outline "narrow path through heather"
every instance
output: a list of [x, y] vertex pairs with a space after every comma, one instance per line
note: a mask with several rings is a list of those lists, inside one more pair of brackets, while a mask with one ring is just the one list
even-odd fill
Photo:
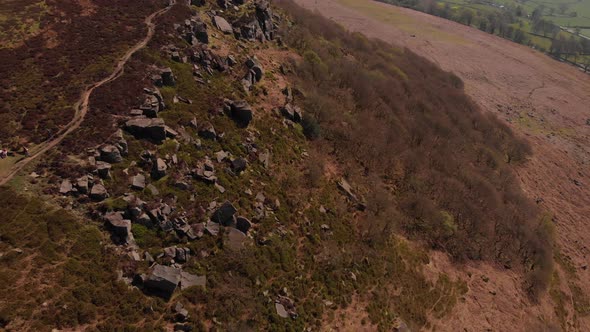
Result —
[[136, 52], [145, 47], [152, 38], [155, 32], [156, 26], [154, 22], [155, 19], [165, 13], [176, 3], [172, 0], [168, 6], [153, 13], [147, 17], [144, 22], [148, 26], [148, 31], [145, 37], [124, 54], [124, 55], [117, 63], [112, 73], [107, 77], [90, 85], [82, 93], [80, 98], [74, 106], [75, 110], [75, 114], [73, 118], [57, 137], [52, 138], [38, 145], [30, 152], [30, 156], [17, 161], [6, 174], [0, 176], [0, 186], [4, 185], [14, 177], [20, 171], [31, 162], [41, 156], [54, 147], [62, 142], [67, 136], [80, 127], [85, 118], [89, 108], [89, 100], [94, 90], [103, 85], [115, 80], [123, 74], [125, 65], [128, 61]]

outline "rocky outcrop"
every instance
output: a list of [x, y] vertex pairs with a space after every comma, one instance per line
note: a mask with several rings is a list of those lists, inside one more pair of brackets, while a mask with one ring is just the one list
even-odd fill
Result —
[[257, 1], [255, 5], [256, 16], [259, 24], [263, 32], [266, 39], [269, 40], [273, 40], [275, 36], [275, 30], [273, 22], [273, 15], [269, 1], [265, 0]]
[[283, 318], [297, 318], [297, 313], [295, 308], [294, 301], [288, 297], [287, 296], [279, 295], [276, 301], [275, 302], [275, 308], [278, 315]]
[[264, 71], [261, 65], [256, 57], [250, 57], [246, 62], [246, 66], [248, 67], [248, 71], [242, 81], [242, 83], [245, 89], [248, 90], [254, 85], [260, 81], [264, 75]]
[[85, 175], [81, 177], [76, 180], [76, 187], [79, 193], [84, 194], [88, 194], [89, 190], [89, 177]]
[[125, 127], [126, 130], [137, 138], [143, 138], [151, 140], [158, 142], [163, 142], [166, 138], [166, 130], [164, 120], [159, 118], [135, 118], [137, 119], [132, 119], [126, 122]]
[[[198, 16], [194, 16], [189, 19], [185, 20], [184, 24], [175, 26], [177, 31], [183, 39], [193, 46], [202, 43], [206, 44], [209, 42], [209, 38], [206, 24]], [[204, 2], [204, 0], [200, 0], [198, 1]]]
[[152, 172], [152, 177], [155, 179], [159, 179], [165, 176], [167, 171], [168, 167], [166, 163], [163, 159], [159, 158], [158, 157], [153, 165]]
[[160, 112], [162, 112], [165, 108], [165, 104], [162, 96], [159, 91], [155, 90], [148, 89], [144, 89], [145, 95], [144, 101], [140, 108], [144, 116], [151, 118], [156, 118]]
[[215, 169], [213, 164], [209, 158], [205, 158], [205, 159], [197, 163], [197, 167], [191, 171], [193, 176], [197, 179], [209, 184], [214, 184], [217, 182], [217, 178], [215, 175]]
[[[216, 71], [222, 72], [226, 71], [229, 66], [227, 57], [226, 59], [216, 54], [205, 45], [201, 45], [201, 46], [193, 48], [191, 56], [191, 61], [199, 65], [206, 72], [211, 75], [215, 69]], [[202, 79], [204, 78], [199, 66], [195, 66], [193, 74]]]
[[176, 313], [175, 320], [179, 322], [183, 322], [187, 320], [189, 318], [189, 314], [187, 308], [186, 310], [182, 304], [182, 303], [179, 302], [175, 305], [174, 310], [175, 315]]
[[175, 86], [176, 81], [171, 68], [168, 67], [161, 70], [160, 75], [161, 75], [162, 83], [165, 86]]

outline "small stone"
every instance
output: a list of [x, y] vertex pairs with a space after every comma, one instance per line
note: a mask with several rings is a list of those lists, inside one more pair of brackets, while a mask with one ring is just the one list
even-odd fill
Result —
[[138, 174], [134, 176], [132, 180], [132, 188], [138, 190], [144, 190], [146, 185], [146, 180], [145, 175], [141, 174]]
[[237, 158], [232, 161], [231, 166], [232, 170], [237, 174], [238, 174], [244, 171], [247, 167], [247, 162], [245, 159], [241, 158]]
[[148, 184], [147, 187], [146, 187], [151, 194], [151, 195], [155, 196], [159, 195], [159, 190], [152, 184]]

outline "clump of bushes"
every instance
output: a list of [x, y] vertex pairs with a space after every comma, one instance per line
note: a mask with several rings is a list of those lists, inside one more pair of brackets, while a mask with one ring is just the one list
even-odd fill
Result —
[[317, 144], [328, 153], [334, 153], [357, 184], [363, 184], [369, 193], [377, 188], [388, 188], [388, 195], [379, 195], [380, 199], [387, 198], [388, 203], [368, 204], [390, 206], [386, 211], [372, 209], [368, 222], [381, 223], [373, 241], [391, 236], [391, 232], [400, 231], [413, 239], [421, 240], [431, 248], [446, 251], [458, 261], [470, 259], [495, 261], [509, 268], [519, 268], [529, 274], [527, 289], [533, 295], [543, 288], [551, 273], [551, 235], [540, 224], [539, 210], [523, 193], [511, 167], [524, 161], [531, 152], [529, 145], [493, 116], [482, 113], [463, 91], [463, 83], [455, 74], [442, 71], [439, 67], [408, 50], [401, 50], [378, 40], [370, 40], [359, 34], [347, 32], [340, 27], [285, 0], [278, 3], [294, 17], [293, 25], [284, 25], [285, 42], [302, 54], [302, 60], [296, 64], [292, 79], [306, 92], [305, 111], [318, 121], [323, 139], [331, 144]]

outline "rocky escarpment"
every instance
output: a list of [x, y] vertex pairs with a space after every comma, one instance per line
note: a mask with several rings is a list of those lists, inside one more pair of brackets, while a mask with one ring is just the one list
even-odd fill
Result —
[[[136, 106], [129, 110], [119, 129], [104, 144], [88, 149], [86, 157], [87, 172], [78, 178], [64, 178], [59, 185], [58, 193], [88, 204], [87, 208], [97, 220], [101, 221], [124, 256], [140, 268], [125, 272], [122, 278], [131, 286], [166, 299], [172, 299], [178, 290], [207, 287], [207, 273], [195, 273], [185, 270], [209, 255], [208, 250], [194, 251], [189, 244], [216, 238], [227, 250], [238, 252], [247, 246], [269, 244], [269, 239], [259, 236], [258, 229], [265, 220], [276, 219], [282, 202], [261, 190], [255, 193], [250, 189], [261, 186], [256, 174], [271, 167], [271, 152], [257, 143], [260, 133], [253, 125], [262, 115], [255, 108], [256, 97], [249, 95], [266, 75], [258, 56], [226, 53], [211, 45], [221, 34], [236, 41], [241, 40], [253, 46], [275, 40], [279, 16], [273, 15], [268, 2], [232, 2], [220, 2], [219, 8], [241, 12], [245, 6], [244, 15], [223, 17], [224, 11], [213, 9], [202, 11], [173, 26], [174, 42], [159, 48], [159, 54], [171, 66], [150, 66], [146, 76], [152, 84], [145, 86]], [[215, 109], [206, 116], [194, 116], [185, 122], [170, 121], [166, 114], [179, 107], [193, 107], [193, 100], [172, 91], [185, 84], [207, 89], [220, 80], [237, 82], [240, 98], [219, 98]], [[295, 105], [287, 85], [283, 102], [276, 106], [273, 120], [278, 124], [301, 122], [303, 110]], [[275, 297], [277, 314], [281, 317], [297, 318], [294, 301], [284, 293]], [[171, 246], [146, 246], [144, 236], [146, 232], [165, 238]], [[179, 301], [174, 308], [180, 324], [188, 319], [188, 314]], [[249, 187], [236, 188], [233, 182], [245, 176], [251, 178]], [[233, 127], [216, 128], [213, 122], [225, 118], [232, 121]], [[203, 202], [202, 188], [210, 188], [217, 198]], [[190, 66], [192, 82], [184, 80], [186, 74], [177, 70]], [[239, 142], [227, 141], [233, 130], [243, 137]], [[192, 6], [205, 6], [204, 1], [190, 1]], [[186, 201], [199, 202], [194, 209]], [[285, 129], [294, 131], [293, 123]], [[237, 151], [231, 144], [239, 144]], [[145, 147], [137, 151], [137, 145]]]

